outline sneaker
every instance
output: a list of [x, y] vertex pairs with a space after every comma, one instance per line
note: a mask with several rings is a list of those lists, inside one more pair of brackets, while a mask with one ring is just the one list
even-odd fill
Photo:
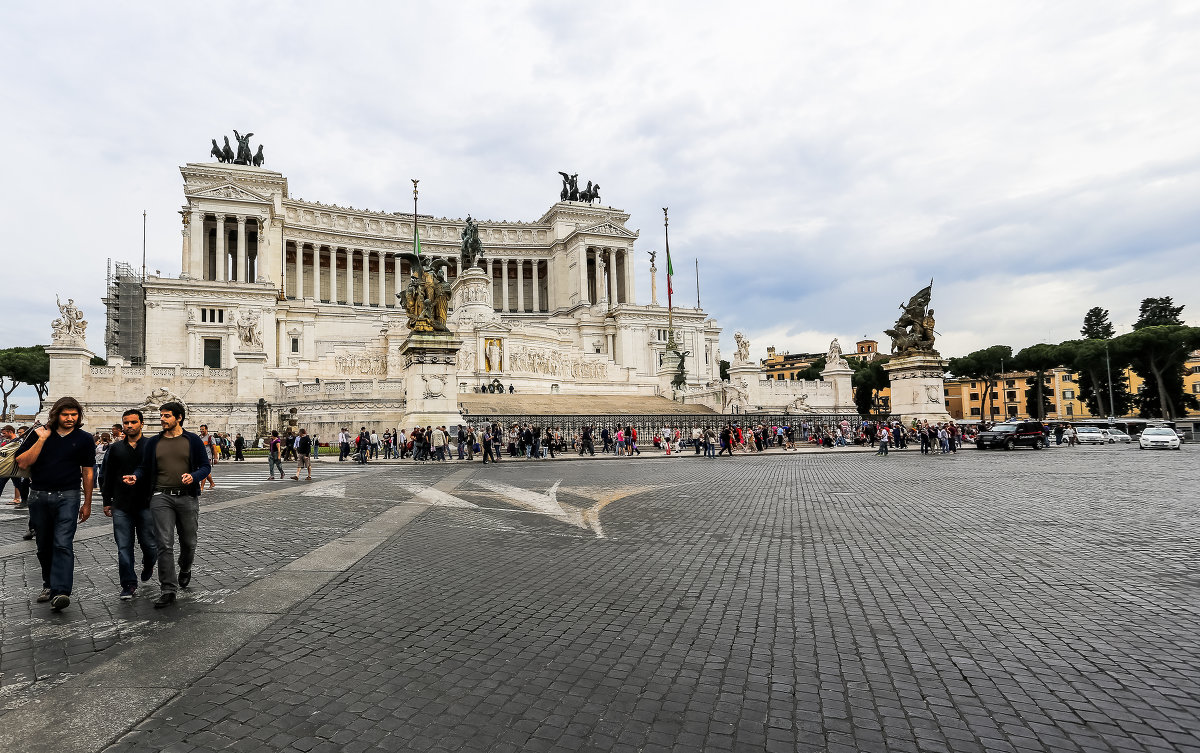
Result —
[[176, 594], [173, 592], [163, 592], [153, 605], [155, 609], [160, 609], [172, 605], [176, 600]]
[[49, 588], [44, 588], [41, 592], [37, 598], [36, 601], [40, 603], [44, 603], [50, 601], [51, 597], [51, 592]]
[[178, 579], [178, 583], [180, 588], [186, 588], [189, 586], [191, 579], [191, 572], [179, 574]]
[[51, 606], [54, 612], [60, 611], [70, 605], [70, 597], [65, 594], [58, 594], [51, 599]]
[[151, 578], [155, 565], [153, 561], [144, 562], [143, 568], [141, 572], [140, 579], [142, 582], [146, 582]]
[[132, 586], [124, 586], [120, 594], [120, 599], [127, 601], [132, 599], [135, 595], [136, 587]]

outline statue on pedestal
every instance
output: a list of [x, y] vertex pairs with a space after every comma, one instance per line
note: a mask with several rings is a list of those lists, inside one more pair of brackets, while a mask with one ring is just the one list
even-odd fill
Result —
[[60, 318], [54, 320], [51, 325], [53, 330], [52, 337], [54, 344], [84, 344], [86, 340], [85, 334], [87, 323], [83, 318], [82, 312], [74, 303], [73, 298], [69, 298], [65, 305], [56, 295], [56, 299], [60, 312]]
[[466, 225], [461, 235], [460, 254], [460, 267], [464, 272], [468, 269], [481, 266], [480, 262], [483, 257], [484, 253], [478, 232], [478, 226], [469, 214], [466, 220]]
[[263, 346], [260, 325], [260, 314], [258, 310], [245, 309], [241, 311], [236, 322], [236, 330], [241, 346], [247, 350], [261, 350]]
[[930, 285], [917, 292], [907, 303], [899, 305], [902, 312], [894, 327], [885, 331], [892, 339], [892, 354], [902, 355], [912, 353], [934, 353], [935, 332], [934, 328], [935, 322], [932, 309], [927, 308], [931, 298], [932, 279]]
[[749, 363], [749, 348], [750, 344], [748, 339], [740, 332], [735, 332], [734, 337], [736, 345], [735, 358], [735, 363]]
[[408, 315], [408, 328], [414, 332], [449, 332], [446, 322], [451, 294], [451, 285], [445, 280], [444, 270], [448, 264], [447, 259], [428, 257], [402, 251], [399, 256], [409, 261], [413, 272], [407, 287], [396, 295]]

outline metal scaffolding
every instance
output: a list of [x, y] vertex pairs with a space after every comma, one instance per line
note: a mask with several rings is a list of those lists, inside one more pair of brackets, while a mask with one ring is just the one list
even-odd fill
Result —
[[105, 336], [106, 358], [111, 361], [116, 358], [124, 359], [129, 365], [140, 366], [145, 365], [145, 309], [144, 278], [126, 262], [118, 262], [114, 265], [111, 258], [108, 262], [106, 308], [106, 332]]

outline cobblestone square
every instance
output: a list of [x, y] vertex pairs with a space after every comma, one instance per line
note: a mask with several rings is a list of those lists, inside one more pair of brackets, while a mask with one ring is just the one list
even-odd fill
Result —
[[[77, 597], [61, 616], [36, 603], [37, 562], [10, 524], [2, 544], [4, 639], [0, 654], [4, 750], [874, 751], [1200, 751], [1200, 518], [1195, 494], [1200, 471], [1191, 445], [1181, 452], [1147, 453], [1126, 446], [984, 453], [970, 448], [952, 456], [793, 453], [705, 460], [693, 457], [391, 466], [321, 473], [316, 484], [238, 488], [205, 496], [195, 583], [176, 608], [156, 613], [144, 596], [129, 604], [117, 601], [111, 536], [96, 535], [77, 544]], [[77, 728], [49, 716], [58, 708], [75, 709]], [[135, 709], [112, 708], [126, 696], [147, 699]]]

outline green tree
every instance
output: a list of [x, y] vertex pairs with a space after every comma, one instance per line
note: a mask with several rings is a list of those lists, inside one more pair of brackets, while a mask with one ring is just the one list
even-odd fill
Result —
[[1177, 419], [1189, 408], [1200, 407], [1195, 397], [1184, 392], [1184, 365], [1190, 351], [1200, 347], [1200, 328], [1173, 324], [1135, 327], [1134, 331], [1121, 336], [1114, 341], [1127, 353], [1131, 367], [1144, 381], [1144, 387], [1137, 399], [1140, 416], [1147, 418], [1160, 417], [1169, 420]]
[[49, 371], [49, 359], [42, 345], [15, 347], [0, 350], [0, 391], [3, 395], [3, 413], [8, 414], [8, 398], [21, 382], [34, 387], [39, 399], [38, 411], [40, 411], [48, 389]]
[[853, 393], [857, 411], [861, 416], [868, 417], [876, 412], [876, 402], [879, 392], [890, 385], [889, 375], [882, 367], [890, 359], [884, 358], [878, 358], [870, 361], [863, 361], [856, 359], [850, 362], [855, 371], [852, 377]]
[[730, 377], [728, 371], [731, 363], [727, 360], [723, 359], [719, 361], [719, 376], [722, 381], [728, 381]]
[[[1124, 369], [1128, 364], [1127, 356], [1116, 340], [1089, 339], [1063, 342], [1059, 347], [1063, 354], [1065, 363], [1077, 376], [1076, 386], [1081, 400], [1085, 402], [1090, 413], [1094, 416], [1123, 416], [1131, 411], [1133, 401]], [[1110, 390], [1108, 382], [1110, 374], [1112, 379], [1111, 396], [1115, 405], [1109, 405]]]
[[796, 372], [795, 380], [822, 380], [821, 372], [826, 367], [826, 357], [822, 356], [815, 361], [800, 372]]
[[1109, 311], [1100, 307], [1093, 307], [1086, 313], [1081, 333], [1084, 339], [1094, 339], [1107, 340], [1115, 337], [1115, 329], [1109, 319]]
[[1029, 416], [1044, 420], [1048, 411], [1054, 407], [1045, 388], [1047, 384], [1047, 372], [1054, 368], [1062, 365], [1069, 354], [1057, 345], [1037, 344], [1023, 349], [1014, 357], [1014, 367], [1021, 370], [1034, 371], [1034, 376], [1025, 380], [1030, 387], [1026, 391], [1026, 411]]
[[989, 410], [992, 391], [1001, 372], [1012, 364], [1012, 350], [1010, 346], [1002, 345], [996, 345], [975, 351], [963, 357], [951, 358], [948, 365], [950, 372], [955, 376], [977, 380], [983, 382], [984, 402], [984, 418], [990, 418], [991, 414]]
[[1172, 296], [1157, 298], [1147, 298], [1141, 301], [1139, 318], [1132, 328], [1136, 330], [1154, 326], [1183, 325], [1181, 314], [1184, 306], [1174, 306]]

